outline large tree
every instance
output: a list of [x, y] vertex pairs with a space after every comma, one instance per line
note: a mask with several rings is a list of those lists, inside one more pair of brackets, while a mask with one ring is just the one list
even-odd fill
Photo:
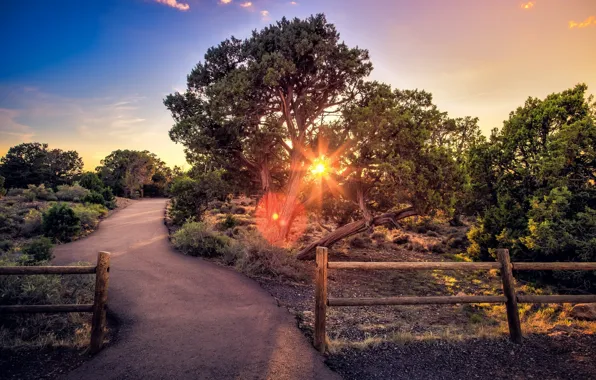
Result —
[[[254, 31], [250, 37], [242, 41], [233, 37], [208, 50], [203, 63], [198, 64], [188, 77], [187, 91], [183, 94], [176, 93], [167, 97], [164, 102], [177, 122], [170, 132], [172, 139], [185, 145], [188, 156], [197, 155], [229, 165], [240, 165], [254, 173], [261, 185], [269, 213], [278, 213], [279, 238], [285, 238], [290, 229], [306, 169], [309, 163], [308, 152], [312, 150], [322, 121], [327, 115], [353, 98], [358, 84], [370, 73], [372, 66], [368, 60], [368, 51], [357, 48], [351, 48], [342, 42], [334, 26], [327, 22], [323, 14], [304, 19], [284, 19], [260, 31]], [[279, 210], [274, 210], [272, 194], [276, 173], [278, 178], [277, 184], [284, 194]]]
[[432, 103], [432, 96], [427, 92], [415, 90], [391, 90], [390, 86], [374, 82], [365, 84], [357, 98], [346, 107], [340, 120], [333, 124], [327, 135], [330, 152], [328, 156], [333, 172], [325, 179], [326, 187], [323, 191], [334, 202], [353, 204], [352, 222], [344, 225], [303, 249], [297, 256], [302, 259], [312, 258], [315, 246], [328, 246], [351, 235], [363, 232], [375, 226], [385, 224], [397, 224], [398, 220], [415, 215], [424, 215], [440, 209], [452, 214], [455, 202], [455, 195], [461, 191], [464, 183], [462, 168], [458, 163], [455, 149], [437, 137], [440, 133], [449, 133], [465, 144], [473, 133], [469, 133], [472, 127], [458, 129], [454, 126], [466, 119], [451, 120]]
[[0, 174], [6, 178], [6, 188], [24, 188], [31, 184], [37, 185], [44, 184], [50, 187], [54, 187], [72, 182], [73, 178], [82, 172], [83, 164], [82, 160], [76, 151], [65, 151], [58, 149], [48, 149], [48, 144], [36, 143], [23, 143], [10, 148], [6, 155], [0, 159]]

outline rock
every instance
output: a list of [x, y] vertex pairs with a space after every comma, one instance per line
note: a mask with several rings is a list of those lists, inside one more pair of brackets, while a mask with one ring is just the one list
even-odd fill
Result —
[[571, 317], [576, 319], [583, 320], [596, 321], [596, 304], [576, 304], [572, 309], [570, 313]]

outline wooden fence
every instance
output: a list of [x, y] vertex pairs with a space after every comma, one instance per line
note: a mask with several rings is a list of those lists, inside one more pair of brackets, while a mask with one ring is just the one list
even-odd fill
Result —
[[[314, 328], [314, 345], [319, 351], [324, 352], [326, 348], [326, 307], [389, 305], [461, 304], [480, 303], [505, 303], [511, 341], [521, 344], [522, 334], [518, 308], [518, 303], [596, 303], [596, 295], [516, 295], [513, 274], [513, 270], [596, 270], [596, 262], [582, 263], [566, 262], [551, 263], [511, 262], [508, 249], [497, 249], [498, 262], [481, 262], [477, 263], [463, 262], [328, 262], [328, 249], [324, 247], [317, 247], [316, 252], [315, 324]], [[399, 270], [483, 270], [500, 269], [504, 295], [488, 296], [450, 296], [367, 298], [328, 298], [327, 288], [328, 284], [327, 269]]]
[[95, 274], [95, 281], [94, 304], [88, 304], [42, 305], [0, 305], [0, 314], [5, 313], [58, 313], [81, 312], [93, 312], [89, 353], [94, 354], [100, 351], [103, 344], [106, 322], [106, 317], [107, 295], [109, 275], [110, 254], [107, 252], [99, 252], [96, 266], [28, 266], [0, 267], [0, 275], [62, 275], [85, 274]]

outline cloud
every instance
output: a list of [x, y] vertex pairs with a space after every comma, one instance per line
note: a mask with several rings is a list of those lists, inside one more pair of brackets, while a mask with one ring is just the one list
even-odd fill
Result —
[[297, 5], [299, 4], [295, 1], [291, 1], [290, 4], [293, 5]]
[[529, 1], [529, 2], [521, 4], [521, 8], [524, 9], [528, 10], [533, 8], [535, 6], [535, 2], [531, 1]]
[[181, 11], [186, 11], [190, 9], [190, 8], [189, 4], [185, 3], [180, 3], [176, 0], [154, 0], [158, 3], [163, 4]]
[[249, 8], [253, 6], [252, 2], [248, 1], [244, 2], [239, 4], [239, 5], [244, 8]]
[[582, 22], [569, 21], [569, 27], [570, 29], [577, 28], [585, 28], [591, 26], [596, 26], [596, 18], [595, 16], [591, 16]]
[[220, 4], [224, 5], [229, 4], [233, 1], [231, 0], [220, 0], [219, 3]]
[[260, 11], [260, 13], [262, 17], [263, 20], [267, 20], [271, 19], [269, 17], [269, 11], [265, 10], [261, 10], [263, 11]]
[[[21, 112], [20, 110], [0, 108], [0, 135], [8, 136], [15, 140], [18, 140], [22, 142], [29, 142], [35, 134], [29, 126], [22, 124], [16, 120], [20, 116]], [[2, 140], [8, 139], [6, 136]]]

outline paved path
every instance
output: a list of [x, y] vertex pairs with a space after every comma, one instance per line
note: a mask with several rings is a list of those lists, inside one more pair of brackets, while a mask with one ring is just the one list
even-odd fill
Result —
[[122, 321], [117, 342], [67, 376], [71, 379], [327, 379], [340, 378], [323, 364], [323, 358], [317, 354], [297, 328], [293, 317], [253, 281], [233, 271], [200, 259], [185, 256], [175, 251], [168, 242], [166, 228], [163, 223], [165, 200], [153, 199], [135, 202], [102, 222], [98, 230], [85, 239], [57, 247], [55, 251], [57, 265], [77, 261], [95, 261], [97, 252], [103, 249], [112, 253], [109, 290], [109, 309]]

